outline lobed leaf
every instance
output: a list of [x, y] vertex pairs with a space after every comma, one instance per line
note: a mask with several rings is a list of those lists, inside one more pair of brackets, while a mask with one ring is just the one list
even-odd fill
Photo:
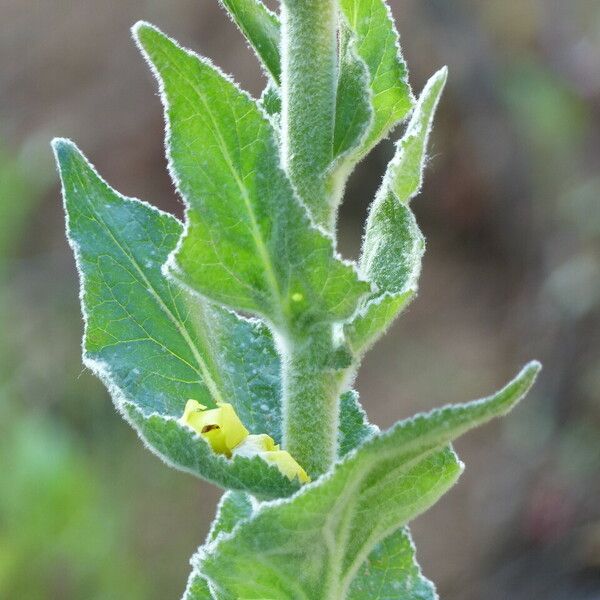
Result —
[[359, 300], [369, 289], [369, 284], [358, 279], [355, 269], [334, 256], [333, 240], [312, 225], [304, 208], [297, 199], [280, 165], [279, 152], [270, 120], [249, 96], [242, 92], [207, 61], [185, 50], [147, 23], [135, 27], [136, 38], [159, 78], [168, 125], [167, 146], [172, 175], [187, 205], [187, 228], [169, 263], [169, 273], [187, 287], [219, 303], [263, 316], [282, 329], [306, 327], [313, 323], [340, 320], [353, 313]]
[[220, 400], [232, 403], [248, 429], [254, 433], [267, 433], [277, 440], [281, 439], [279, 359], [267, 328], [257, 321], [245, 319], [191, 296], [165, 279], [160, 269], [181, 234], [182, 226], [175, 218], [139, 201], [120, 196], [104, 182], [73, 144], [65, 140], [55, 140], [54, 147], [62, 179], [69, 240], [74, 250], [81, 281], [81, 302], [86, 323], [83, 344], [84, 362], [110, 389], [114, 402], [157, 453], [170, 463], [218, 484], [273, 497], [292, 493], [298, 487], [269, 465], [231, 461], [214, 454], [204, 440], [175, 421], [182, 413], [187, 398], [194, 398], [211, 407]]
[[377, 286], [378, 292], [372, 295], [345, 329], [350, 344], [357, 353], [364, 352], [385, 330], [397, 315], [415, 295], [425, 246], [424, 239], [408, 203], [421, 189], [428, 140], [435, 111], [448, 74], [445, 68], [439, 71], [429, 80], [420, 97], [404, 135], [397, 143], [395, 155], [390, 163], [369, 213], [359, 265], [362, 273]]
[[[358, 570], [379, 542], [430, 506], [455, 482], [461, 470], [461, 465], [447, 444], [464, 432], [510, 410], [531, 387], [540, 365], [531, 362], [513, 381], [493, 396], [466, 404], [445, 407], [400, 423], [387, 432], [369, 440], [339, 463], [330, 474], [301, 489], [296, 495], [288, 499], [262, 505], [250, 519], [242, 523], [228, 536], [221, 537], [205, 548], [197, 564], [217, 590], [233, 596], [246, 598], [287, 597], [314, 599], [344, 596]], [[301, 559], [304, 567], [300, 573], [296, 566]], [[246, 576], [251, 569], [253, 578]]]

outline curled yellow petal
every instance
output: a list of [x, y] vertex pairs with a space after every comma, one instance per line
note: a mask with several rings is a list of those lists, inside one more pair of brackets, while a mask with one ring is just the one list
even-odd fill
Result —
[[296, 476], [301, 483], [308, 483], [311, 479], [306, 472], [288, 452], [283, 450], [265, 452], [263, 455], [266, 461], [275, 464], [283, 474], [287, 476], [292, 481]]
[[268, 434], [250, 434], [237, 415], [232, 405], [227, 403], [218, 403], [217, 408], [209, 409], [195, 400], [188, 400], [180, 422], [190, 427], [207, 440], [215, 452], [230, 457], [234, 454], [248, 457], [259, 456], [264, 460], [278, 467], [279, 471], [291, 480], [297, 477], [301, 483], [309, 482], [310, 478], [305, 471], [287, 451], [282, 450]]
[[217, 408], [209, 409], [194, 400], [188, 400], [183, 414], [180, 421], [193, 429], [208, 441], [215, 452], [230, 457], [234, 448], [240, 444], [250, 434], [237, 415], [232, 405], [227, 403], [218, 403]]
[[291, 480], [297, 477], [301, 483], [306, 483], [310, 481], [310, 478], [306, 472], [288, 452], [280, 449], [271, 437], [265, 434], [258, 435], [250, 435], [238, 446], [234, 449], [234, 454], [248, 457], [259, 456], [264, 460], [278, 467], [279, 471]]

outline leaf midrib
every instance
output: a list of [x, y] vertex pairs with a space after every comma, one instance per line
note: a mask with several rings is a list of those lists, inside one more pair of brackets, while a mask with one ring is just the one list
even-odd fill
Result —
[[[248, 192], [238, 174], [226, 143], [222, 135], [214, 115], [200, 88], [188, 75], [185, 71], [181, 69], [176, 61], [172, 61], [168, 52], [158, 45], [155, 49], [162, 54], [171, 68], [179, 73], [192, 89], [204, 108], [212, 124], [212, 131], [216, 138], [224, 160], [239, 190], [250, 221], [251, 234], [265, 271], [267, 283], [270, 290], [271, 296], [274, 301], [271, 308], [280, 313], [283, 305], [283, 298], [270, 256], [265, 245]], [[204, 69], [209, 68], [199, 57], [194, 56]], [[238, 118], [234, 118], [239, 147]], [[181, 94], [193, 107], [190, 99]], [[252, 111], [252, 107], [250, 107], [244, 116]], [[230, 109], [233, 108], [227, 99]], [[192, 112], [191, 118], [197, 115]], [[168, 109], [173, 108], [168, 103]], [[261, 128], [266, 124], [261, 122]], [[237, 92], [243, 95], [236, 87]], [[255, 141], [259, 140], [258, 135]]]
[[[147, 278], [130, 249], [121, 243], [108, 224], [96, 210], [88, 196], [86, 194], [85, 198], [90, 210], [99, 224], [105, 228], [113, 242], [131, 263], [149, 292], [161, 309], [175, 326], [182, 337], [189, 347], [197, 363], [204, 382], [216, 403], [223, 401], [220, 391], [201, 355], [186, 328], [175, 316], [163, 300], [155, 288], [151, 281]], [[75, 173], [79, 180], [80, 184], [84, 187], [86, 182], [77, 168]], [[101, 180], [100, 183], [103, 187], [107, 187]]]

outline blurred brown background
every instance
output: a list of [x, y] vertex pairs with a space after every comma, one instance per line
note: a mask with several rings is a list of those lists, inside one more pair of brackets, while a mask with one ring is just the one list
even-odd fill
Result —
[[[357, 384], [372, 420], [384, 427], [419, 410], [481, 396], [502, 385], [529, 357], [542, 360], [545, 370], [531, 397], [507, 419], [468, 435], [456, 445], [468, 468], [458, 485], [413, 527], [423, 569], [436, 582], [444, 600], [600, 600], [600, 4], [597, 0], [391, 0], [415, 92], [441, 64], [448, 64], [451, 77], [438, 113], [424, 191], [413, 205], [428, 241], [419, 298], [366, 360]], [[130, 39], [129, 28], [138, 18], [151, 21], [184, 44], [210, 57], [256, 96], [265, 83], [254, 57], [215, 0], [37, 0], [0, 0], [0, 482], [0, 599], [179, 599], [188, 574], [188, 559], [206, 533], [220, 491], [166, 467], [148, 453], [114, 411], [103, 387], [80, 366], [81, 329], [74, 264], [64, 237], [58, 186], [48, 144], [54, 134], [73, 138], [116, 189], [181, 214], [164, 166], [161, 108], [151, 76]], [[342, 251], [356, 257], [364, 215], [392, 151], [387, 141], [358, 169], [348, 190], [340, 225]]]

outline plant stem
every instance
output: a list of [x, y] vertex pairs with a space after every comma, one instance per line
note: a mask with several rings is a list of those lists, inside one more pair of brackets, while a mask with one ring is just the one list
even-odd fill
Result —
[[337, 79], [337, 43], [336, 34], [337, 14], [335, 0], [283, 0], [281, 10], [282, 30], [282, 140], [284, 165], [297, 192], [308, 207], [317, 223], [329, 229], [332, 225], [331, 208], [325, 186], [325, 174], [332, 161]]
[[334, 360], [335, 352], [332, 341], [332, 328], [330, 325], [320, 331], [304, 336], [295, 336], [280, 343], [280, 352], [282, 356], [283, 378], [283, 446], [314, 479], [328, 470], [336, 458], [338, 427], [339, 398], [345, 379], [345, 368], [335, 368]]

